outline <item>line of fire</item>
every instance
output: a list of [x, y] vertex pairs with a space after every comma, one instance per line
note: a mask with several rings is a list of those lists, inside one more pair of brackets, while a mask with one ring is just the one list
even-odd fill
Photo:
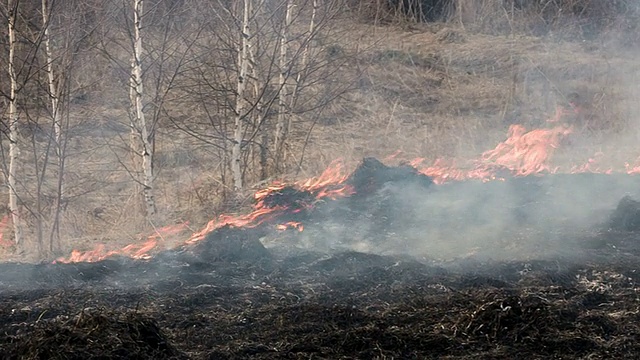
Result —
[[[318, 202], [325, 202], [347, 197], [362, 197], [377, 191], [391, 173], [408, 177], [425, 177], [424, 181], [438, 185], [466, 181], [504, 181], [508, 178], [581, 173], [603, 174], [622, 173], [632, 175], [640, 173], [640, 161], [636, 160], [626, 163], [624, 169], [616, 169], [599, 164], [600, 154], [596, 153], [584, 163], [565, 168], [553, 164], [553, 155], [573, 132], [571, 125], [560, 124], [562, 114], [558, 113], [555, 118], [547, 121], [555, 126], [530, 130], [521, 125], [511, 125], [506, 139], [495, 147], [482, 153], [477, 158], [461, 162], [454, 159], [438, 159], [432, 163], [426, 163], [424, 158], [402, 160], [400, 152], [387, 157], [385, 161], [394, 165], [388, 166], [374, 159], [365, 159], [350, 175], [343, 161], [336, 160], [319, 176], [309, 179], [290, 183], [277, 182], [254, 193], [253, 211], [238, 215], [221, 215], [213, 219], [200, 230], [194, 232], [183, 241], [185, 246], [199, 242], [208, 234], [223, 227], [242, 228], [254, 228], [260, 226], [269, 226], [280, 231], [291, 229], [302, 232], [305, 225], [303, 220], [314, 208]], [[163, 238], [186, 233], [190, 230], [188, 222], [159, 228], [139, 243], [128, 245], [120, 249], [109, 249], [103, 244], [86, 251], [74, 250], [70, 256], [57, 259], [57, 263], [84, 262], [94, 262], [116, 255], [126, 256], [136, 259], [148, 259], [156, 252], [163, 250], [159, 245]]]

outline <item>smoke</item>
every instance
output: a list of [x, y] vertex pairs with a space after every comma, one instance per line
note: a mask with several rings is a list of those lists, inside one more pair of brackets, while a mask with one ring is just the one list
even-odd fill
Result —
[[383, 255], [404, 255], [441, 262], [472, 258], [476, 260], [526, 260], [584, 256], [590, 238], [608, 229], [608, 220], [621, 197], [627, 194], [640, 196], [640, 179], [627, 175], [585, 174], [557, 174], [559, 175], [534, 176], [487, 182], [467, 181], [426, 187], [404, 183], [388, 183], [371, 195], [358, 200], [359, 204], [366, 203], [365, 207], [346, 201], [336, 201], [306, 221], [304, 232], [274, 233], [263, 239], [263, 243], [274, 251], [292, 247], [329, 253], [347, 251], [357, 251]]
[[[559, 1], [556, 9], [545, 8], [544, 16], [531, 16], [537, 2], [525, 7], [521, 1], [511, 16], [500, 9], [484, 16], [478, 16], [467, 29], [479, 29], [486, 34], [523, 36], [513, 41], [461, 31], [455, 42], [413, 34], [411, 38], [424, 40], [408, 50], [380, 50], [372, 61], [366, 106], [374, 109], [367, 120], [373, 123], [379, 118], [388, 126], [397, 126], [397, 138], [388, 130], [381, 136], [370, 136], [369, 155], [385, 156], [397, 149], [413, 151], [432, 160], [445, 154], [452, 158], [470, 154], [465, 145], [476, 155], [496, 144], [495, 133], [504, 138], [508, 124], [521, 124], [530, 129], [548, 127], [545, 121], [561, 109], [573, 112], [561, 119], [575, 129], [555, 151], [552, 162], [567, 172], [579, 167], [584, 174], [561, 174], [486, 183], [467, 181], [433, 187], [427, 191], [403, 188], [389, 189], [396, 202], [391, 221], [373, 215], [352, 221], [328, 220], [318, 225], [322, 232], [306, 225], [300, 245], [328, 250], [345, 248], [382, 254], [399, 253], [442, 259], [470, 256], [503, 259], [579, 255], [586, 239], [606, 228], [609, 216], [623, 195], [639, 196], [639, 181], [626, 174], [605, 174], [609, 171], [625, 173], [625, 163], [633, 166], [640, 154], [637, 146], [640, 129], [637, 102], [640, 95], [637, 49], [631, 46], [637, 39], [637, 19], [639, 2], [576, 2], [584, 11], [562, 8], [566, 2]], [[413, 83], [429, 84], [423, 95]], [[409, 87], [399, 86], [397, 78], [409, 79]], [[346, 130], [367, 139], [360, 128]], [[529, 18], [543, 23], [526, 23]]]

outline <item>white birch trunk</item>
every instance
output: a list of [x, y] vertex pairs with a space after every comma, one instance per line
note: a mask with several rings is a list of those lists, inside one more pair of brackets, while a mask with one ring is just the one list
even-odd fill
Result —
[[56, 80], [53, 67], [54, 58], [50, 40], [49, 17], [49, 6], [47, 0], [41, 0], [42, 7], [43, 33], [43, 40], [45, 48], [46, 62], [47, 66], [48, 84], [52, 119], [54, 132], [54, 145], [58, 167], [57, 186], [57, 191], [51, 232], [49, 242], [49, 251], [54, 252], [54, 236], [59, 242], [59, 227], [62, 210], [62, 204], [64, 200], [64, 162], [61, 115], [59, 104], [60, 104], [60, 92], [59, 83], [56, 84]]
[[154, 179], [152, 163], [153, 150], [150, 136], [145, 119], [143, 98], [144, 92], [142, 74], [142, 62], [141, 58], [143, 50], [142, 45], [142, 30], [143, 0], [133, 0], [134, 4], [134, 47], [133, 51], [131, 95], [134, 122], [135, 122], [133, 130], [138, 132], [140, 143], [140, 155], [142, 164], [142, 176], [143, 194], [146, 214], [148, 217], [156, 214], [156, 206], [154, 196]]
[[9, 119], [9, 168], [7, 176], [7, 180], [9, 188], [9, 209], [11, 212], [14, 229], [14, 239], [17, 247], [22, 246], [23, 237], [21, 220], [19, 215], [18, 198], [16, 189], [17, 183], [16, 179], [19, 159], [19, 152], [18, 141], [19, 137], [17, 124], [18, 120], [17, 103], [17, 76], [15, 72], [15, 52], [16, 42], [15, 25], [17, 8], [16, 3], [12, 0], [7, 1], [9, 14], [8, 19], [9, 53], [8, 66], [8, 70], [10, 82], [10, 93], [8, 117]]
[[288, 130], [287, 123], [287, 100], [289, 95], [289, 90], [287, 84], [287, 80], [289, 75], [288, 50], [288, 35], [291, 19], [291, 14], [293, 3], [289, 0], [285, 0], [285, 5], [286, 11], [280, 37], [280, 54], [279, 65], [280, 69], [279, 80], [279, 87], [278, 108], [279, 110], [274, 139], [276, 166], [278, 168], [282, 160], [284, 147]]
[[238, 193], [242, 190], [243, 186], [242, 166], [241, 161], [244, 130], [243, 118], [246, 114], [244, 94], [246, 87], [249, 61], [250, 31], [249, 20], [250, 14], [251, 0], [244, 0], [243, 11], [242, 32], [238, 52], [238, 66], [239, 72], [237, 86], [237, 93], [235, 111], [235, 125], [231, 158], [231, 167], [234, 185], [234, 190]]
[[49, 9], [47, 0], [42, 0], [42, 5], [43, 35], [43, 40], [45, 47], [48, 81], [49, 94], [51, 106], [51, 113], [54, 131], [55, 149], [58, 159], [61, 155], [61, 145], [62, 133], [59, 109], [59, 92], [56, 86], [55, 77], [53, 67], [53, 55], [50, 40], [49, 17]]

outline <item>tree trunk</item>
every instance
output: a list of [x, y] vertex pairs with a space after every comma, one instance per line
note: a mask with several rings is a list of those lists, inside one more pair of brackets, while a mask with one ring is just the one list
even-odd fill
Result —
[[18, 201], [18, 197], [16, 189], [17, 169], [19, 164], [18, 129], [17, 94], [17, 76], [15, 70], [15, 50], [16, 46], [15, 23], [17, 15], [17, 3], [13, 0], [8, 0], [8, 25], [9, 49], [8, 70], [10, 82], [9, 111], [8, 109], [9, 127], [9, 168], [7, 176], [7, 180], [9, 188], [9, 209], [11, 213], [14, 229], [14, 238], [16, 247], [22, 246], [23, 237], [21, 220], [19, 212]]
[[288, 116], [287, 105], [288, 96], [290, 96], [287, 84], [287, 80], [289, 76], [290, 66], [288, 62], [288, 35], [291, 19], [291, 12], [293, 5], [291, 0], [285, 0], [285, 5], [286, 11], [280, 37], [280, 53], [279, 66], [280, 66], [278, 108], [278, 118], [276, 123], [276, 127], [274, 139], [275, 155], [275, 165], [276, 171], [280, 171], [283, 160], [283, 155], [286, 138], [288, 130], [287, 121]]
[[136, 131], [140, 142], [139, 146], [134, 147], [134, 149], [140, 149], [140, 154], [142, 171], [142, 191], [145, 207], [145, 213], [148, 218], [156, 214], [156, 206], [154, 196], [153, 151], [152, 140], [148, 130], [145, 118], [143, 98], [144, 92], [142, 74], [142, 62], [141, 58], [143, 49], [142, 46], [141, 21], [143, 14], [143, 0], [134, 0], [134, 43], [132, 67], [132, 97], [131, 95], [134, 124], [133, 131]]
[[51, 116], [54, 133], [54, 147], [58, 168], [58, 175], [56, 181], [56, 191], [51, 230], [49, 238], [49, 252], [53, 253], [59, 245], [59, 228], [62, 211], [62, 205], [64, 201], [64, 162], [62, 130], [60, 104], [60, 79], [56, 84], [56, 78], [54, 73], [53, 64], [54, 58], [50, 38], [49, 22], [50, 10], [47, 0], [42, 0], [43, 39], [47, 66], [46, 69], [48, 77], [48, 86], [51, 110]]
[[237, 90], [235, 112], [235, 125], [232, 150], [231, 159], [231, 167], [234, 185], [234, 190], [237, 194], [243, 189], [242, 162], [241, 164], [244, 132], [244, 127], [246, 102], [244, 96], [246, 86], [249, 61], [250, 33], [249, 19], [251, 3], [251, 0], [244, 0], [243, 11], [242, 32], [238, 50], [238, 67], [239, 71], [237, 85]]

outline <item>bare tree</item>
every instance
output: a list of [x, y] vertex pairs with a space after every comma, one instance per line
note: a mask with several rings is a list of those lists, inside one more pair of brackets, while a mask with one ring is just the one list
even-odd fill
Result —
[[[63, 136], [63, 130], [68, 129], [68, 121], [63, 128], [61, 100], [63, 95], [64, 83], [62, 77], [54, 71], [54, 63], [56, 60], [51, 42], [50, 18], [51, 12], [51, 6], [47, 0], [41, 0], [42, 12], [42, 35], [45, 51], [45, 56], [48, 90], [48, 94], [50, 102], [50, 109], [49, 109], [53, 131], [53, 136], [52, 140], [58, 169], [55, 184], [54, 202], [51, 229], [49, 236], [49, 241], [48, 252], [53, 253], [60, 245], [60, 226], [61, 216], [64, 208], [63, 203], [65, 202], [64, 181], [66, 150], [66, 142]], [[40, 232], [38, 235], [42, 236]]]
[[[226, 189], [236, 193], [251, 183], [278, 174], [285, 169], [285, 149], [293, 154], [292, 144], [302, 145], [301, 133], [308, 132], [313, 128], [313, 119], [319, 117], [322, 109], [352, 86], [344, 75], [338, 82], [338, 73], [347, 61], [346, 53], [340, 51], [340, 46], [328, 41], [332, 23], [339, 13], [338, 0], [324, 2], [309, 0], [247, 1], [231, 3], [211, 2], [208, 7], [202, 8], [194, 18], [195, 22], [208, 23], [206, 40], [198, 43], [191, 56], [195, 62], [188, 75], [192, 84], [183, 106], [204, 109], [204, 122], [194, 116], [189, 123], [172, 119], [173, 124], [179, 129], [216, 149], [220, 154], [221, 162], [228, 164], [230, 176], [221, 170], [219, 183]], [[292, 157], [298, 163], [303, 157], [296, 154]]]
[[7, 182], [9, 189], [9, 209], [11, 213], [14, 229], [14, 240], [17, 246], [22, 246], [22, 221], [18, 204], [17, 183], [17, 173], [19, 158], [19, 150], [18, 143], [19, 139], [18, 126], [18, 111], [17, 107], [18, 83], [15, 64], [16, 40], [16, 20], [19, 0], [7, 0], [9, 49], [8, 67], [8, 71], [10, 83], [9, 106], [8, 116], [9, 126], [9, 168], [6, 174]]
[[280, 92], [278, 103], [278, 111], [279, 111], [274, 138], [275, 158], [275, 166], [278, 170], [288, 130], [287, 121], [287, 98], [290, 96], [288, 82], [290, 67], [288, 63], [288, 34], [291, 23], [291, 13], [293, 5], [292, 0], [284, 0], [285, 13], [284, 22], [281, 28], [280, 51], [280, 58], [279, 62], [280, 70], [279, 84], [280, 86]]
[[[7, 183], [17, 199], [17, 207], [15, 211], [19, 216], [15, 221], [19, 226], [15, 236], [20, 240], [18, 250], [42, 257], [47, 257], [60, 248], [60, 226], [69, 199], [88, 193], [87, 179], [76, 176], [70, 192], [65, 182], [70, 120], [69, 113], [70, 97], [82, 91], [82, 86], [78, 84], [72, 90], [71, 79], [74, 72], [74, 60], [78, 54], [86, 52], [87, 37], [92, 31], [85, 18], [86, 14], [78, 9], [75, 2], [60, 2], [55, 0], [21, 1], [9, 1], [9, 8], [1, 7], [10, 23], [9, 59], [7, 67], [14, 84], [3, 90], [14, 103], [9, 110], [8, 132], [9, 156], [5, 158], [7, 152], [2, 148], [3, 168]], [[13, 151], [19, 147], [21, 151]], [[82, 183], [82, 189], [77, 188]]]
[[142, 190], [145, 206], [145, 213], [148, 218], [154, 217], [156, 210], [156, 205], [154, 193], [153, 152], [151, 135], [145, 118], [144, 107], [144, 95], [142, 54], [143, 52], [142, 29], [142, 19], [144, 15], [144, 0], [133, 0], [133, 24], [134, 28], [133, 51], [130, 88], [132, 141], [140, 143], [132, 145], [132, 149], [140, 151], [137, 155], [141, 160], [142, 172]]
[[238, 67], [237, 90], [235, 108], [235, 125], [231, 157], [231, 167], [233, 178], [234, 189], [237, 193], [243, 189], [242, 151], [244, 134], [244, 125], [247, 106], [245, 98], [245, 92], [248, 72], [251, 41], [250, 24], [251, 0], [243, 0], [243, 5], [242, 9], [243, 13], [241, 29], [241, 38], [238, 44]]
[[[95, 31], [97, 25], [85, 18], [91, 10], [90, 6], [86, 9], [79, 9], [73, 1], [61, 2], [57, 0], [41, 0], [42, 25], [39, 37], [34, 44], [37, 49], [44, 52], [44, 65], [37, 69], [44, 73], [45, 80], [43, 105], [48, 116], [42, 127], [46, 130], [46, 144], [44, 149], [47, 154], [53, 150], [50, 161], [53, 168], [49, 170], [52, 174], [47, 174], [46, 163], [42, 167], [41, 181], [48, 182], [46, 191], [42, 189], [36, 193], [38, 205], [42, 196], [50, 199], [51, 205], [46, 214], [37, 206], [41, 220], [49, 223], [48, 244], [47, 251], [50, 255], [61, 248], [61, 224], [69, 199], [66, 182], [69, 138], [73, 138], [70, 118], [72, 97], [77, 96], [83, 92], [83, 85], [71, 86], [72, 78], [79, 73], [77, 59], [80, 54], [93, 48], [91, 38]], [[40, 244], [44, 242], [43, 234], [40, 230], [37, 235]], [[34, 143], [34, 153], [40, 152]], [[52, 15], [58, 20], [52, 22]], [[45, 225], [38, 224], [39, 229]], [[33, 55], [39, 57], [38, 52]]]

